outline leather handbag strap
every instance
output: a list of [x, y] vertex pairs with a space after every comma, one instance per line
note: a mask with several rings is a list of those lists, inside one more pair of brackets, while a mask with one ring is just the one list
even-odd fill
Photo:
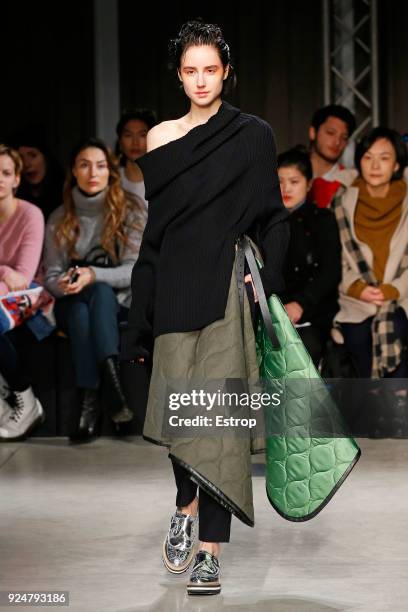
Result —
[[236, 273], [238, 290], [240, 309], [241, 328], [243, 339], [244, 337], [244, 295], [246, 290], [245, 285], [244, 277], [245, 269], [245, 256], [244, 251], [241, 247], [238, 240], [237, 244], [236, 267]]
[[[249, 268], [258, 298], [260, 308], [266, 331], [274, 349], [279, 350], [281, 347], [271, 320], [271, 316], [257, 263], [249, 241], [245, 235], [238, 239], [238, 256], [237, 261], [240, 262], [240, 251], [243, 253], [248, 263]], [[241, 306], [241, 316], [243, 313], [243, 309]], [[240, 290], [240, 283], [238, 283], [239, 292]], [[242, 298], [240, 293], [240, 303]]]

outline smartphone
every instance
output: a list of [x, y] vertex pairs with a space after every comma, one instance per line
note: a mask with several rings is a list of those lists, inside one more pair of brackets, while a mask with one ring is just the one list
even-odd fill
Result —
[[71, 284], [75, 283], [78, 279], [79, 277], [78, 266], [75, 266], [75, 267], [71, 274], [69, 283]]

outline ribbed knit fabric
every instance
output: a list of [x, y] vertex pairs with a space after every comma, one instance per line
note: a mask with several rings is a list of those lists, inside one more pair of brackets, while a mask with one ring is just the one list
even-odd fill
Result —
[[137, 161], [144, 175], [149, 212], [138, 261], [132, 271], [132, 300], [128, 329], [124, 336], [122, 358], [129, 359], [148, 352], [152, 335], [196, 330], [224, 317], [235, 252], [235, 240], [246, 232], [259, 246], [264, 257], [263, 280], [267, 294], [284, 289], [281, 270], [289, 238], [288, 224], [284, 221], [290, 215], [282, 203], [276, 168], [276, 147], [271, 127], [258, 117], [242, 113], [224, 101], [217, 112], [206, 123], [192, 129], [184, 136], [155, 149]]

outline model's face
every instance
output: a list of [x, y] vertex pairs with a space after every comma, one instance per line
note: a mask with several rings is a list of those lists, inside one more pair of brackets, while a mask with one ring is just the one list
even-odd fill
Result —
[[134, 161], [146, 153], [147, 148], [146, 141], [148, 131], [148, 127], [142, 120], [131, 120], [126, 123], [119, 140], [120, 149], [127, 159]]
[[394, 147], [388, 139], [383, 138], [378, 140], [366, 151], [361, 160], [361, 173], [363, 178], [370, 187], [379, 187], [387, 185], [391, 180], [393, 175], [399, 168]]
[[110, 173], [107, 160], [105, 154], [101, 149], [94, 147], [90, 147], [83, 150], [77, 155], [72, 172], [76, 179], [80, 189], [89, 195], [93, 195], [101, 191], [107, 187]]
[[43, 153], [38, 149], [34, 147], [21, 146], [18, 150], [23, 160], [23, 174], [28, 183], [33, 185], [37, 185], [42, 182], [45, 177], [47, 169], [46, 159]]
[[9, 197], [13, 194], [13, 189], [17, 188], [20, 181], [20, 177], [15, 174], [15, 166], [13, 160], [7, 155], [0, 155], [0, 200], [3, 200]]
[[224, 68], [216, 48], [210, 45], [190, 46], [181, 59], [181, 64], [178, 72], [179, 78], [182, 83], [185, 92], [192, 102], [198, 106], [203, 107], [211, 105], [221, 94], [224, 80], [227, 78], [229, 67]]
[[325, 160], [331, 163], [336, 163], [341, 156], [347, 144], [349, 136], [347, 126], [345, 122], [335, 117], [328, 117], [316, 132], [315, 128], [310, 127], [309, 132], [309, 137], [313, 144], [314, 149], [317, 154]]
[[286, 208], [290, 209], [305, 201], [306, 199], [307, 193], [311, 186], [311, 182], [307, 181], [306, 177], [300, 172], [296, 166], [291, 166], [287, 167], [282, 167], [278, 169], [278, 174], [283, 202]]

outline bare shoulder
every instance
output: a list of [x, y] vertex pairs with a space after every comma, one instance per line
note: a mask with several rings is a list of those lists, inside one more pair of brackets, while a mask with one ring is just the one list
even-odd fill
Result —
[[182, 136], [178, 120], [170, 120], [168, 121], [164, 121], [150, 129], [147, 136], [147, 150], [150, 151]]

